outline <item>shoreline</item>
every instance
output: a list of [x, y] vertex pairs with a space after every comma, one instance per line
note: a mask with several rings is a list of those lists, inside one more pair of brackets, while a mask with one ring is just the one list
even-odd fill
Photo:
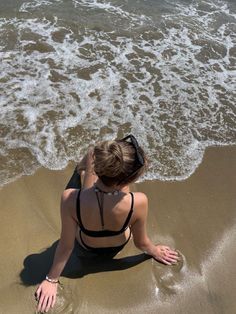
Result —
[[[206, 150], [202, 162], [191, 177], [183, 181], [148, 181], [135, 184], [134, 190], [145, 192], [149, 199], [148, 235], [156, 243], [163, 243], [176, 248], [181, 252], [182, 260], [177, 266], [167, 267], [151, 259], [144, 261], [131, 241], [117, 257], [123, 264], [123, 269], [116, 263], [116, 269], [104, 264], [105, 269], [89, 270], [76, 279], [61, 277], [64, 288], [59, 291], [58, 303], [55, 308], [56, 313], [122, 313], [151, 313], [166, 314], [172, 312], [179, 314], [211, 313], [234, 314], [236, 307], [234, 293], [236, 286], [236, 274], [234, 262], [236, 254], [234, 242], [236, 221], [235, 205], [236, 201], [235, 191], [236, 181], [236, 146], [211, 147]], [[58, 240], [60, 233], [60, 220], [59, 211], [60, 195], [71, 175], [73, 168], [72, 164], [63, 171], [52, 171], [42, 168], [31, 176], [25, 176], [2, 187], [0, 191], [0, 198], [2, 206], [1, 233], [0, 247], [3, 254], [0, 264], [1, 281], [0, 312], [12, 314], [17, 313], [31, 313], [35, 311], [35, 302], [33, 296], [36, 285], [26, 285], [19, 276], [23, 270], [30, 279], [30, 263], [40, 257], [40, 263], [47, 261], [42, 257], [49, 252], [52, 245]], [[127, 259], [125, 257], [134, 255], [139, 257]], [[46, 265], [38, 264], [38, 268], [46, 267]]]
[[[155, 178], [148, 178], [146, 179], [144, 175], [143, 181], [136, 183], [137, 184], [149, 182], [159, 181], [162, 182], [180, 182], [188, 180], [190, 177], [194, 175], [197, 170], [201, 165], [205, 157], [205, 155], [208, 150], [215, 149], [228, 148], [232, 148], [236, 147], [236, 143], [231, 143], [229, 144], [217, 144], [208, 146], [204, 146], [203, 153], [201, 159], [196, 162], [195, 163], [195, 167], [192, 167], [193, 169], [190, 173], [185, 175], [185, 174], [178, 176], [165, 177], [161, 175], [159, 175]], [[74, 167], [75, 167], [76, 163], [75, 161], [69, 160], [67, 164], [64, 168], [60, 169], [53, 169], [45, 168], [44, 166], [40, 165], [37, 166], [28, 173], [23, 174], [19, 174], [5, 182], [0, 185], [0, 190], [9, 185], [9, 184], [13, 184], [17, 181], [22, 179], [22, 178], [34, 176], [37, 172], [43, 169], [43, 170], [51, 172], [63, 172], [68, 170], [73, 171]]]

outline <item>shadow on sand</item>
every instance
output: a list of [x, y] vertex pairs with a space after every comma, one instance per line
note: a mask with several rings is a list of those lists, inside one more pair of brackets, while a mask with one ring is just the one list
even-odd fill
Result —
[[[143, 253], [137, 255], [118, 258], [113, 259], [112, 257], [108, 258], [105, 256], [97, 256], [84, 250], [76, 243], [75, 244], [74, 249], [61, 275], [61, 276], [69, 278], [80, 278], [88, 274], [100, 272], [115, 271], [127, 269], [135, 266], [141, 263], [150, 258], [151, 257]], [[32, 254], [26, 257], [24, 261], [24, 267], [20, 274], [20, 277], [23, 284], [27, 286], [34, 285], [41, 283], [47, 273], [48, 273], [51, 266], [57, 245], [59, 240], [55, 241], [51, 247], [40, 253]]]

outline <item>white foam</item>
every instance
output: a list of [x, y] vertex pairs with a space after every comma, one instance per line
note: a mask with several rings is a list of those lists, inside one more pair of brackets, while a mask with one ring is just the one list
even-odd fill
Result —
[[116, 15], [116, 19], [119, 16], [126, 19], [130, 20], [132, 22], [138, 22], [142, 24], [146, 21], [150, 21], [151, 19], [143, 14], [139, 15], [123, 10], [122, 7], [124, 5], [117, 6], [112, 4], [111, 2], [94, 0], [72, 0], [75, 6], [76, 7], [80, 6], [84, 6], [91, 9], [98, 9], [103, 10], [108, 13]]
[[61, 0], [30, 0], [32, 1], [27, 1], [23, 2], [20, 8], [19, 7], [19, 12], [26, 13], [27, 13], [35, 9], [40, 8], [44, 6], [49, 6], [55, 3], [56, 2], [61, 2]]

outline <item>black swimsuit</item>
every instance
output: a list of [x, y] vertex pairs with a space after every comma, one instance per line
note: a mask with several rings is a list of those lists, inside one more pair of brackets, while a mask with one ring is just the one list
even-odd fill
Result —
[[97, 231], [89, 230], [84, 227], [81, 219], [80, 208], [80, 194], [81, 190], [79, 190], [77, 198], [77, 216], [80, 229], [79, 236], [80, 234], [80, 239], [83, 246], [88, 250], [96, 254], [115, 254], [122, 250], [123, 248], [128, 242], [131, 236], [131, 230], [128, 239], [122, 245], [111, 247], [92, 247], [87, 245], [84, 241], [82, 237], [82, 233], [86, 234], [87, 236], [94, 237], [110, 237], [122, 234], [129, 226], [130, 220], [133, 212], [133, 208], [134, 198], [133, 193], [130, 192], [131, 198], [131, 207], [126, 219], [121, 229], [117, 231], [107, 230], [101, 230]]
[[127, 217], [122, 227], [119, 231], [106, 230], [96, 231], [89, 230], [84, 227], [82, 221], [81, 222], [80, 205], [81, 179], [76, 169], [75, 168], [74, 172], [65, 189], [79, 189], [77, 199], [77, 209], [76, 207], [77, 212], [77, 216], [80, 229], [79, 236], [80, 234], [80, 239], [83, 246], [83, 248], [80, 244], [80, 247], [98, 255], [114, 256], [115, 255], [120, 251], [123, 249], [123, 248], [128, 242], [131, 236], [131, 230], [129, 236], [129, 238], [122, 245], [111, 247], [91, 247], [87, 245], [84, 241], [82, 237], [82, 232], [87, 235], [93, 237], [109, 237], [118, 235], [123, 233], [129, 226], [129, 224], [133, 211], [134, 198], [133, 193], [130, 192], [131, 198], [131, 207]]

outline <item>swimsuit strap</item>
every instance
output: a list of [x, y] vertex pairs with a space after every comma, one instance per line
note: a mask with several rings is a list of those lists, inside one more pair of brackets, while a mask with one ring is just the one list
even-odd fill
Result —
[[[97, 202], [98, 202], [100, 214], [102, 228], [104, 231], [104, 219], [103, 210], [104, 194], [102, 191], [101, 196], [101, 201], [99, 198], [98, 191], [96, 191]], [[131, 216], [133, 212], [134, 197], [132, 192], [130, 192], [131, 198], [131, 207], [128, 215], [125, 221], [123, 226], [120, 231], [121, 232], [123, 232], [128, 226]]]
[[133, 211], [134, 200], [134, 196], [132, 192], [129, 192], [131, 196], [131, 205], [130, 210], [126, 219], [123, 226], [120, 231], [121, 232], [125, 231], [128, 227]]
[[[104, 230], [95, 231], [86, 229], [83, 225], [81, 217], [80, 206], [80, 198], [81, 190], [79, 190], [77, 195], [76, 208], [77, 213], [78, 223], [82, 232], [89, 236], [94, 237], [105, 237], [114, 236], [118, 235], [122, 233], [128, 228], [131, 217], [133, 212], [134, 200], [134, 196], [132, 192], [130, 192], [131, 198], [131, 205], [130, 210], [124, 223], [121, 229], [117, 231], [109, 230]], [[101, 222], [104, 229], [104, 222], [103, 215], [102, 204], [98, 202], [99, 206], [101, 219]], [[101, 209], [100, 206], [100, 204], [101, 205]]]
[[95, 253], [100, 254], [107, 253], [111, 253], [115, 251], [119, 252], [120, 250], [124, 248], [124, 247], [129, 241], [131, 237], [131, 230], [130, 230], [128, 239], [122, 244], [118, 246], [108, 247], [92, 247], [86, 244], [83, 239], [82, 234], [82, 230], [80, 230], [79, 233], [80, 240], [83, 246], [88, 250]]
[[94, 192], [96, 193], [97, 201], [99, 206], [100, 216], [101, 220], [102, 230], [104, 230], [104, 220], [103, 209], [104, 195], [102, 191], [101, 196], [101, 201], [99, 198], [98, 191]]

